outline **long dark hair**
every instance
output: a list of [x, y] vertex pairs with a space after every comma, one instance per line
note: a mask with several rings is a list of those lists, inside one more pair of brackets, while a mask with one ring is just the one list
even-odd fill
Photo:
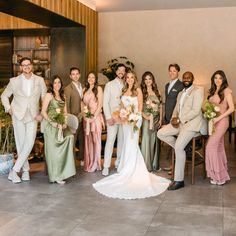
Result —
[[98, 96], [98, 77], [96, 73], [92, 71], [90, 72], [89, 72], [86, 78], [87, 78], [85, 83], [85, 87], [84, 94], [89, 90], [90, 86], [89, 81], [88, 83], [88, 78], [90, 74], [93, 74], [95, 77], [95, 81], [94, 86], [92, 90], [92, 91], [94, 94], [96, 99], [98, 99], [97, 94]]
[[126, 74], [124, 80], [124, 86], [122, 90], [122, 95], [124, 95], [128, 89], [129, 86], [126, 80], [127, 80], [127, 75], [129, 74], [133, 74], [134, 78], [134, 83], [131, 89], [131, 94], [132, 92], [131, 96], [137, 96], [138, 94], [137, 89], [139, 86], [137, 77], [135, 72], [131, 70], [129, 70]]
[[228, 87], [228, 82], [225, 74], [223, 70], [218, 70], [215, 72], [214, 73], [211, 78], [211, 89], [210, 87], [209, 92], [208, 99], [214, 95], [216, 90], [217, 90], [217, 87], [214, 80], [216, 75], [220, 75], [220, 76], [222, 80], [222, 84], [218, 92], [218, 95], [220, 99], [220, 104], [224, 99], [224, 89]]
[[155, 94], [158, 98], [161, 104], [162, 100], [161, 102], [161, 96], [158, 89], [157, 84], [156, 84], [154, 75], [149, 71], [147, 71], [142, 75], [141, 88], [143, 94], [143, 98], [144, 102], [147, 100], [148, 96], [147, 87], [145, 83], [145, 80], [147, 76], [151, 76], [150, 77], [152, 81], [152, 90], [153, 90]]
[[60, 99], [61, 97], [62, 101], [65, 101], [65, 99], [63, 85], [62, 79], [57, 75], [53, 75], [50, 80], [50, 84], [49, 86], [48, 93], [50, 93], [54, 96], [52, 97], [55, 97], [55, 93], [53, 87], [54, 81], [57, 79], [59, 79], [61, 83], [61, 87], [59, 91]]

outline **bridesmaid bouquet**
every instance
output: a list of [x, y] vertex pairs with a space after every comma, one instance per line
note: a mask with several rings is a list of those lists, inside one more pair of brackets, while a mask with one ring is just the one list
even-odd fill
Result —
[[125, 107], [123, 103], [121, 103], [120, 109], [112, 113], [112, 117], [116, 120], [117, 123], [123, 124], [127, 124], [127, 123], [132, 125], [133, 126], [133, 130], [134, 132], [139, 130], [137, 123], [140, 118], [140, 114], [139, 113], [135, 111], [135, 106], [132, 104]]
[[[94, 113], [93, 115], [92, 113], [87, 106], [84, 106], [83, 111], [85, 118], [89, 118], [90, 119], [94, 117]], [[89, 135], [90, 131], [90, 124], [89, 120], [86, 120], [86, 135]]]
[[208, 120], [208, 134], [211, 135], [215, 132], [215, 129], [213, 121], [214, 118], [219, 116], [220, 112], [220, 108], [216, 105], [212, 103], [207, 100], [204, 105], [204, 114], [203, 112], [204, 117]]
[[148, 98], [145, 103], [144, 109], [144, 113], [149, 114], [150, 114], [149, 130], [150, 128], [152, 131], [154, 124], [154, 116], [160, 115], [159, 114], [159, 105], [158, 103], [154, 101], [149, 98]]

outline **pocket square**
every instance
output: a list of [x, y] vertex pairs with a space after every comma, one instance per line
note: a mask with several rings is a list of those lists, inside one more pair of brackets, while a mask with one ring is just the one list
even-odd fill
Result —
[[170, 90], [173, 92], [177, 92], [177, 90], [175, 89]]

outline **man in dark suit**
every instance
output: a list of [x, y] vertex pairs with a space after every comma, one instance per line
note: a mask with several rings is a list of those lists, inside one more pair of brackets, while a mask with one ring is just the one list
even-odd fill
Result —
[[[83, 91], [82, 86], [79, 80], [81, 75], [80, 73], [80, 69], [76, 67], [72, 67], [71, 69], [70, 67], [70, 75], [71, 83], [65, 87], [64, 91], [65, 93], [67, 109], [68, 113], [72, 114], [78, 117], [79, 121], [80, 121], [79, 117], [81, 112], [81, 103], [83, 96]], [[75, 136], [75, 144], [76, 146], [78, 142], [79, 154], [78, 158], [81, 161], [79, 165], [83, 166], [84, 154], [84, 134], [82, 121], [81, 121], [77, 130]]]
[[[179, 80], [179, 73], [180, 69], [179, 65], [175, 63], [176, 64], [170, 64], [168, 68], [168, 71], [170, 80], [165, 86], [165, 107], [164, 124], [169, 124], [172, 116], [172, 114], [176, 104], [178, 94], [182, 91], [184, 87], [182, 81]], [[167, 168], [162, 168], [167, 171], [171, 171], [171, 167], [165, 167]], [[171, 174], [171, 172], [168, 173]]]
[[176, 104], [177, 98], [178, 95], [180, 91], [182, 91], [184, 87], [182, 82], [178, 79], [180, 68], [178, 64], [170, 64], [168, 68], [170, 80], [165, 86], [165, 99], [166, 97], [165, 104], [165, 111], [164, 122], [165, 124], [169, 124], [171, 119], [174, 108]]

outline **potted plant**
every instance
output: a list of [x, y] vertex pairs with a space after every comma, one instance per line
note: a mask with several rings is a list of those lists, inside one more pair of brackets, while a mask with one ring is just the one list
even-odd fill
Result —
[[[15, 144], [14, 139], [14, 135], [11, 117], [8, 113], [5, 113], [5, 110], [1, 102], [0, 100], [0, 174], [8, 174], [13, 165], [14, 158]], [[4, 90], [4, 88], [0, 88], [0, 96]]]
[[124, 64], [126, 66], [127, 70], [133, 70], [134, 68], [134, 63], [133, 63], [126, 57], [122, 56], [111, 59], [107, 62], [107, 66], [105, 68], [101, 69], [101, 72], [106, 76], [107, 76], [110, 81], [116, 78], [116, 72], [118, 64]]

